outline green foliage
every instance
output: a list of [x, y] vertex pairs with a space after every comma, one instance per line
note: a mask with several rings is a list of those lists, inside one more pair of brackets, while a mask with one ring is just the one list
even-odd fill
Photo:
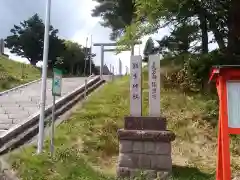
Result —
[[[93, 63], [92, 59], [94, 56], [94, 54], [90, 54], [90, 48], [87, 48], [83, 47], [77, 43], [69, 41], [66, 41], [64, 42], [65, 48], [62, 54], [62, 63], [58, 66], [62, 69], [64, 69], [69, 73], [67, 74], [78, 75], [83, 75], [84, 73], [89, 74], [90, 59], [92, 61], [91, 66], [92, 64], [92, 70], [95, 74], [96, 72], [96, 70], [94, 62]], [[87, 58], [87, 61], [85, 61], [85, 58]], [[86, 66], [86, 70], [85, 68]]]
[[[78, 75], [89, 74], [89, 70], [90, 60], [92, 61], [92, 70], [95, 74], [97, 71], [94, 64], [92, 60], [95, 54], [90, 54], [90, 48], [83, 47], [76, 43], [57, 38], [58, 30], [50, 26], [49, 42], [48, 65], [49, 73], [52, 69], [55, 65], [56, 66], [64, 71], [64, 74]], [[20, 25], [14, 25], [14, 28], [10, 30], [13, 35], [7, 37], [5, 41], [6, 43], [6, 47], [10, 49], [11, 53], [13, 53], [19, 56], [27, 58], [31, 64], [35, 66], [37, 62], [43, 59], [44, 33], [44, 29], [45, 27], [43, 22], [37, 13], [30, 18], [26, 21], [20, 22]], [[86, 57], [89, 61], [84, 61]], [[86, 71], [84, 74], [85, 68], [86, 66]]]
[[[171, 33], [170, 36], [165, 36], [160, 42], [161, 47], [166, 51], [166, 50], [170, 50], [171, 53], [175, 55], [176, 55], [189, 52], [191, 47], [191, 43], [195, 41], [196, 42], [199, 38], [199, 28], [197, 23], [194, 23], [192, 24], [188, 22], [184, 22], [175, 26], [175, 28], [169, 33]], [[164, 53], [164, 51], [161, 52]]]
[[93, 11], [92, 16], [97, 17], [102, 17], [103, 19], [102, 26], [112, 29], [112, 33], [110, 34], [110, 38], [111, 40], [115, 40], [120, 37], [125, 33], [125, 27], [130, 25], [133, 21], [135, 14], [135, 5], [134, 0], [111, 0], [105, 1], [99, 0], [95, 0], [100, 4], [98, 5], [97, 5]]
[[[37, 62], [42, 60], [43, 56], [43, 52], [44, 32], [44, 27], [45, 27], [43, 22], [38, 15], [37, 13], [30, 18], [26, 21], [20, 22], [20, 25], [14, 25], [14, 28], [10, 30], [12, 34], [5, 39], [6, 47], [10, 49], [12, 53], [16, 54], [19, 56], [27, 58], [32, 65], [36, 65]], [[64, 47], [61, 40], [57, 37], [58, 30], [53, 28], [54, 27], [50, 26], [49, 41], [49, 59], [51, 60], [55, 60], [57, 56], [60, 56], [60, 52], [62, 51]]]
[[[220, 50], [225, 50], [227, 47], [229, 55], [239, 54], [239, 47], [238, 43], [240, 43], [239, 36], [237, 32], [239, 32], [239, 26], [237, 26], [238, 22], [234, 20], [239, 18], [240, 14], [238, 10], [237, 10], [240, 5], [240, 1], [219, 1], [205, 0], [201, 1], [195, 0], [186, 0], [182, 1], [178, 0], [151, 0], [147, 1], [143, 0], [137, 0], [136, 3], [136, 21], [132, 23], [141, 23], [138, 27], [134, 33], [137, 33], [143, 35], [150, 34], [154, 32], [158, 32], [159, 29], [163, 27], [167, 27], [173, 30], [169, 38], [162, 39], [165, 40], [171, 38], [171, 36], [174, 36], [174, 32], [177, 32], [180, 36], [177, 37], [188, 37], [188, 39], [184, 38], [185, 43], [185, 48], [190, 45], [186, 45], [193, 40], [197, 41], [201, 40], [201, 45], [200, 49], [195, 43], [195, 50], [199, 51], [202, 50], [202, 53], [208, 53], [208, 33], [211, 32], [214, 37], [212, 41], [217, 43]], [[196, 32], [200, 32], [197, 37], [192, 38], [185, 35], [188, 30], [186, 28], [182, 28], [183, 31], [179, 31], [179, 25], [184, 27], [182, 23], [188, 23], [185, 25], [189, 25], [196, 24]], [[131, 39], [129, 37], [125, 37], [125, 42], [131, 43]], [[131, 28], [127, 30], [132, 30]]]
[[[171, 70], [166, 73], [165, 80], [165, 85], [167, 86], [178, 87], [182, 89], [183, 91], [188, 92], [199, 92], [203, 90], [208, 90], [211, 86], [208, 82], [209, 77], [210, 73], [210, 69], [215, 65], [222, 65], [226, 63], [225, 58], [221, 52], [217, 51], [210, 52], [212, 53], [201, 55], [202, 54], [196, 55], [188, 54], [184, 54], [177, 57], [170, 58], [169, 61], [172, 61], [174, 66], [174, 61], [178, 62], [178, 64], [176, 68], [171, 68]], [[168, 59], [163, 61], [168, 61]]]
[[3, 91], [17, 86], [23, 84], [37, 79], [41, 77], [40, 70], [37, 68], [30, 65], [25, 64], [17, 62], [10, 60], [3, 56], [0, 56], [0, 91]]

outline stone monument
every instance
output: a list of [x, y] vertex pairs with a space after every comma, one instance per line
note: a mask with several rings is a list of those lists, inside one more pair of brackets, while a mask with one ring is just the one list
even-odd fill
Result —
[[148, 64], [149, 72], [149, 116], [145, 117], [142, 116], [142, 56], [131, 56], [130, 73], [130, 116], [124, 117], [124, 128], [118, 130], [119, 146], [119, 155], [117, 167], [117, 176], [121, 178], [132, 178], [139, 175], [139, 173], [143, 173], [148, 180], [152, 180], [158, 177], [165, 180], [172, 170], [171, 143], [175, 138], [175, 134], [167, 129], [166, 122], [166, 118], [160, 116], [160, 56], [155, 54], [156, 55], [150, 55]]

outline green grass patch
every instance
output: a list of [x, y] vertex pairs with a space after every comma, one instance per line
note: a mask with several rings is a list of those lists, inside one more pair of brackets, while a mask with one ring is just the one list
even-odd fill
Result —
[[39, 69], [30, 65], [25, 64], [14, 61], [7, 58], [3, 56], [0, 56], [0, 91], [3, 91], [17, 86], [40, 78], [40, 73], [41, 73]]
[[20, 156], [18, 155], [13, 155], [12, 158], [16, 159], [12, 163], [13, 169], [17, 169], [20, 176], [23, 180], [106, 180], [111, 178], [106, 177], [102, 174], [95, 171], [92, 167], [88, 165], [86, 161], [84, 160], [76, 149], [68, 148], [58, 148], [56, 151], [56, 155], [53, 159], [46, 152], [39, 156], [34, 155], [36, 149], [30, 148], [30, 149], [22, 151]]

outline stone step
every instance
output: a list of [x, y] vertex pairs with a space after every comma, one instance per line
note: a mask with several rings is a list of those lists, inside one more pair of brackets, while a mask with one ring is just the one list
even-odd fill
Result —
[[[34, 83], [7, 93], [0, 96], [0, 133], [14, 125], [19, 123], [35, 113], [39, 112], [40, 108], [41, 95], [40, 90], [41, 92], [41, 81]], [[67, 94], [71, 92], [80, 86], [84, 84], [85, 78], [63, 78], [62, 81], [62, 96]], [[47, 82], [46, 101], [46, 106], [52, 105], [52, 99], [53, 101], [52, 92], [52, 80], [48, 78]], [[61, 97], [56, 97], [57, 100]]]
[[12, 123], [10, 124], [0, 124], [0, 130], [7, 130], [11, 128], [14, 124]]
[[0, 124], [12, 124], [13, 123], [13, 119], [8, 118], [6, 119], [2, 119], [0, 120]]
[[23, 119], [29, 117], [30, 115], [28, 112], [24, 111], [21, 112], [12, 114], [8, 114], [8, 118], [15, 119]]
[[0, 114], [0, 122], [3, 121], [5, 121], [9, 119], [9, 118], [8, 114]]
[[20, 105], [16, 103], [3, 103], [5, 104], [0, 104], [0, 107], [5, 108], [14, 107], [12, 108], [19, 107], [20, 107]]
[[0, 136], [7, 131], [5, 130], [0, 130]]
[[[16, 107], [0, 107], [0, 111], [2, 111], [6, 113], [18, 113], [19, 111], [23, 111], [24, 109], [24, 107], [18, 107], [20, 106]], [[3, 112], [2, 114], [4, 114]]]

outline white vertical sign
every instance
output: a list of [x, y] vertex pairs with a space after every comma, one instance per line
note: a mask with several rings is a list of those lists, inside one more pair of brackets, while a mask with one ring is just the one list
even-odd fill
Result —
[[122, 75], [122, 62], [120, 58], [119, 61], [119, 75]]
[[142, 58], [139, 54], [138, 56], [131, 56], [130, 63], [130, 115], [133, 116], [141, 116], [142, 114], [142, 74], [141, 76], [142, 68]]
[[149, 116], [155, 116], [159, 117], [160, 115], [160, 56], [158, 55], [150, 55], [149, 58], [148, 69], [149, 67]]

